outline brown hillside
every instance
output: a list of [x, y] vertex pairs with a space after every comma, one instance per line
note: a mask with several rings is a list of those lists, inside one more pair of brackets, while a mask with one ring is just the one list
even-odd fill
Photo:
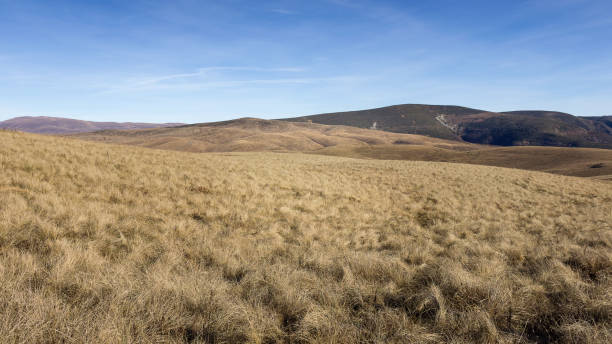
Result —
[[372, 109], [296, 117], [282, 119], [287, 121], [310, 122], [332, 125], [346, 125], [369, 129], [375, 122], [378, 129], [393, 132], [418, 134], [447, 139], [451, 139], [480, 144], [487, 144], [503, 146], [548, 146], [571, 147], [612, 148], [612, 122], [609, 117], [578, 117], [570, 114], [552, 111], [526, 111], [494, 112], [457, 106], [414, 104], [405, 104]]
[[534, 170], [574, 176], [609, 178], [612, 174], [612, 150], [577, 148], [539, 147], [497, 147], [457, 142], [410, 134], [401, 134], [343, 126], [333, 126], [299, 122], [291, 122], [246, 118], [231, 121], [201, 124], [169, 128], [129, 131], [107, 131], [74, 135], [73, 137], [94, 141], [134, 145], [152, 148], [193, 152], [277, 151], [292, 151], [361, 158], [434, 161], [478, 164]]
[[230, 121], [190, 125], [170, 128], [130, 131], [106, 131], [74, 135], [73, 137], [94, 141], [134, 145], [146, 147], [193, 152], [268, 151], [311, 151], [331, 146], [346, 145], [358, 145], [409, 144], [426, 145], [451, 149], [472, 149], [474, 145], [459, 142], [433, 138], [418, 135], [393, 133], [345, 126], [331, 126], [309, 123], [296, 123], [274, 120], [265, 120], [250, 118], [244, 118]]

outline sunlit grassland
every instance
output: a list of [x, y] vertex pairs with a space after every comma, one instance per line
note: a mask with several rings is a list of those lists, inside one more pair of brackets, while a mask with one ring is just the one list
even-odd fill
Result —
[[580, 178], [484, 166], [427, 162], [364, 160], [291, 153], [197, 154], [154, 150], [0, 131], [0, 336], [3, 342], [153, 342], [336, 342], [432, 342], [610, 342], [612, 338], [612, 184]]

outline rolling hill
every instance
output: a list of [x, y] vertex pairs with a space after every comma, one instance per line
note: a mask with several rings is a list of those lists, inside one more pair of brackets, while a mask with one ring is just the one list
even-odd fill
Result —
[[[287, 122], [348, 126], [404, 134], [422, 135], [445, 140], [480, 144], [506, 146], [550, 146], [569, 147], [612, 148], [612, 116], [590, 117], [578, 117], [565, 113], [550, 111], [524, 111], [494, 112], [458, 106], [451, 106], [412, 104], [406, 104], [366, 110], [323, 114], [280, 119]], [[183, 126], [179, 123], [169, 123], [161, 124], [139, 123], [90, 122], [71, 119], [50, 117], [20, 117], [0, 122], [0, 128], [10, 129], [36, 133], [57, 134], [65, 134], [91, 132], [102, 130], [133, 130], [138, 129]], [[195, 142], [192, 151], [208, 151], [214, 148], [204, 148], [203, 142]], [[217, 124], [196, 124], [197, 127], [226, 126], [234, 122], [227, 121]], [[283, 143], [277, 142], [278, 149], [282, 149]], [[178, 145], [186, 146], [186, 142]], [[248, 142], [242, 146], [249, 146]]]
[[247, 118], [237, 120], [189, 125], [177, 127], [126, 131], [118, 131], [112, 130], [71, 135], [73, 137], [93, 141], [133, 145], [151, 148], [193, 152], [283, 151], [288, 151], [361, 158], [452, 162], [477, 164], [535, 170], [567, 175], [612, 179], [612, 150], [583, 148], [551, 147], [496, 147], [410, 134], [403, 134], [344, 126]]
[[466, 143], [416, 135], [395, 133], [356, 128], [349, 126], [330, 126], [318, 124], [256, 119], [257, 118], [241, 118], [241, 119], [219, 122], [186, 125], [177, 127], [126, 131], [110, 130], [72, 135], [78, 138], [95, 141], [135, 145], [146, 147], [194, 152], [269, 151], [311, 151], [331, 146], [344, 145], [412, 144], [424, 145], [454, 149], [474, 149], [473, 145]]
[[609, 343], [612, 338], [612, 250], [612, 184], [580, 178], [496, 167], [434, 162], [369, 160], [294, 153], [189, 153], [104, 144], [52, 136], [0, 131], [0, 308], [0, 338], [7, 343], [487, 343]]
[[464, 141], [474, 143], [507, 146], [523, 145], [575, 147], [612, 148], [612, 117], [577, 117], [566, 113], [547, 111], [527, 111], [493, 112], [456, 106], [447, 106], [412, 104], [406, 104], [366, 110], [324, 114], [281, 119], [287, 121], [294, 121], [353, 126], [363, 128], [371, 128], [375, 125], [376, 129], [392, 132], [418, 134], [447, 139]]
[[86, 121], [66, 118], [39, 116], [26, 116], [13, 118], [5, 121], [0, 121], [0, 129], [16, 130], [25, 132], [47, 134], [63, 134], [89, 132], [111, 129], [120, 130], [139, 129], [165, 127], [179, 125], [181, 123], [166, 123], [162, 124], [152, 123], [136, 123], [100, 122]]
[[366, 110], [331, 113], [281, 119], [287, 121], [293, 121], [308, 122], [332, 125], [342, 125], [353, 126], [361, 128], [372, 128], [376, 122], [376, 129], [392, 132], [416, 134], [447, 139], [455, 140], [459, 139], [455, 131], [443, 122], [436, 118], [442, 114], [465, 115], [481, 113], [485, 111], [457, 106], [441, 106], [410, 104], [406, 105], [398, 105]]

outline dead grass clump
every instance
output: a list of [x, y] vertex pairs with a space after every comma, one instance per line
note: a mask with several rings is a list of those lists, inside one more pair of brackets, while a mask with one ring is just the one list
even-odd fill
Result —
[[570, 252], [568, 257], [563, 262], [581, 275], [583, 279], [591, 279], [589, 280], [604, 282], [604, 280], [612, 276], [612, 260], [609, 254], [606, 254], [586, 247], [582, 248], [578, 247], [574, 247]]
[[6, 232], [2, 239], [9, 247], [14, 247], [22, 251], [25, 251], [40, 255], [48, 255], [51, 249], [50, 244], [52, 237], [52, 235], [42, 227], [40, 223], [34, 220], [26, 220], [26, 221], [18, 225], [13, 229]]

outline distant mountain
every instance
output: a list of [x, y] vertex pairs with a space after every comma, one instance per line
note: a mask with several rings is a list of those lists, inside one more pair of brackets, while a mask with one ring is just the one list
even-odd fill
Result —
[[424, 135], [441, 138], [457, 140], [459, 138], [455, 130], [439, 119], [440, 114], [467, 115], [485, 112], [480, 110], [457, 106], [437, 106], [427, 105], [410, 104], [406, 105], [398, 105], [366, 110], [331, 113], [291, 118], [286, 118], [281, 120], [290, 121], [310, 122], [329, 125], [345, 125], [401, 133], [406, 133]]
[[[612, 149], [612, 116], [588, 117], [580, 117], [565, 113], [550, 111], [523, 111], [495, 112], [458, 106], [406, 104], [366, 110], [331, 113], [282, 119], [278, 122], [265, 122], [276, 127], [286, 122], [303, 122], [316, 124], [348, 126], [395, 133], [423, 135], [441, 139], [472, 143], [505, 146], [549, 146], [603, 148]], [[138, 123], [94, 122], [52, 117], [18, 117], [0, 123], [0, 128], [11, 129], [35, 133], [56, 134], [69, 134], [91, 132], [103, 130], [129, 130], [180, 126], [180, 123], [166, 123], [162, 124]], [[199, 127], [234, 126], [244, 122], [229, 121], [216, 123], [198, 124]]]
[[181, 125], [181, 123], [165, 123], [161, 124], [153, 123], [137, 123], [99, 122], [87, 121], [64, 118], [40, 116], [34, 117], [26, 116], [13, 118], [5, 121], [0, 121], [0, 129], [8, 129], [34, 133], [49, 134], [64, 134], [90, 132], [113, 129], [118, 130], [143, 129], [152, 128], [167, 127]]
[[507, 146], [529, 145], [542, 146], [612, 148], [612, 116], [594, 117], [579, 117], [564, 113], [549, 111], [526, 111], [494, 112], [457, 106], [424, 105], [420, 104], [406, 104], [366, 110], [323, 114], [282, 119], [286, 121], [308, 122], [324, 124], [345, 125], [401, 133], [417, 134], [440, 138], [463, 141], [474, 143]]

